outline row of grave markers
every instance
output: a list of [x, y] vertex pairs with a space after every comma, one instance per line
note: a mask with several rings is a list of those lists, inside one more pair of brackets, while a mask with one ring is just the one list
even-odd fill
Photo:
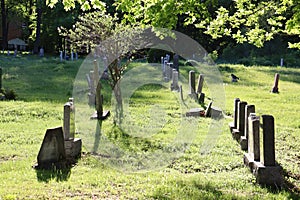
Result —
[[[248, 105], [248, 103], [237, 98], [234, 101], [234, 120], [229, 125], [233, 138], [239, 142], [242, 150], [247, 151], [244, 155], [244, 164], [249, 167], [251, 171], [256, 177], [256, 182], [262, 185], [275, 186], [282, 186], [283, 182], [282, 173], [282, 168], [276, 163], [275, 156], [275, 140], [274, 117], [270, 115], [263, 115], [260, 117], [255, 114], [255, 105]], [[262, 128], [262, 142], [260, 135], [260, 128]]]

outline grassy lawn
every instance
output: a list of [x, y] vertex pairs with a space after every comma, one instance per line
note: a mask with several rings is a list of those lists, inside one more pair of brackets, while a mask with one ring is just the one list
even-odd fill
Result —
[[[184, 154], [173, 160], [165, 166], [150, 171], [134, 173], [104, 164], [106, 160], [88, 152], [95, 147], [95, 138], [86, 133], [78, 132], [78, 137], [82, 137], [84, 146], [82, 157], [72, 169], [50, 171], [33, 169], [46, 129], [61, 126], [63, 122], [63, 105], [72, 94], [73, 81], [83, 60], [62, 62], [57, 58], [40, 58], [32, 56], [16, 57], [0, 56], [0, 65], [3, 69], [3, 87], [15, 90], [18, 96], [18, 101], [0, 101], [0, 199], [299, 199], [300, 177], [300, 144], [299, 140], [300, 130], [300, 69], [256, 66], [248, 67], [237, 65], [219, 65], [219, 69], [222, 75], [226, 94], [226, 106], [225, 111], [227, 115], [222, 130], [209, 154], [201, 154], [200, 149], [206, 137], [211, 120], [203, 118], [197, 119], [190, 119], [198, 125], [192, 130], [183, 130], [183, 136], [192, 134], [193, 138]], [[148, 124], [152, 123], [158, 132], [151, 137], [139, 138], [129, 135], [113, 124], [114, 115], [102, 123], [102, 132], [108, 141], [126, 151], [129, 155], [141, 152], [152, 152], [167, 147], [167, 143], [174, 139], [182, 114], [182, 110], [187, 109], [180, 102], [178, 93], [171, 92], [169, 88], [151, 84], [141, 87], [133, 93], [129, 103], [129, 111], [133, 114], [124, 129], [134, 127], [141, 132], [148, 132]], [[273, 190], [255, 185], [255, 178], [243, 164], [243, 152], [238, 143], [233, 140], [227, 124], [232, 121], [233, 101], [236, 97], [255, 105], [258, 115], [265, 114], [273, 115], [275, 119], [276, 160], [283, 168], [285, 173], [286, 187], [280, 190]], [[275, 73], [280, 73], [279, 94], [270, 93]], [[230, 73], [236, 74], [241, 80], [237, 83], [231, 83]], [[182, 75], [187, 77], [188, 67], [182, 67]], [[106, 149], [105, 144], [99, 143], [98, 151]], [[161, 114], [167, 115], [152, 121], [153, 118]], [[208, 87], [204, 86], [204, 92], [209, 95]], [[104, 107], [110, 109], [110, 101]], [[110, 97], [110, 93], [105, 91], [105, 95]], [[156, 167], [157, 163], [147, 163]], [[155, 115], [148, 110], [155, 110]], [[89, 120], [82, 125], [89, 125]], [[190, 100], [184, 99], [191, 105]]]

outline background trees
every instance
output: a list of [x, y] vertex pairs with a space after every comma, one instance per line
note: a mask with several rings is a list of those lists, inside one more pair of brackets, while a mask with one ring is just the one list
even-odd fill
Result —
[[[196, 40], [201, 44], [209, 51], [217, 50], [221, 55], [228, 45], [235, 47], [248, 46], [255, 49], [255, 47], [264, 48], [272, 42], [275, 46], [279, 45], [277, 40], [282, 41], [280, 48], [300, 48], [300, 33], [299, 29], [300, 19], [300, 2], [292, 0], [273, 0], [269, 1], [263, 0], [204, 0], [200, 1], [196, 0], [165, 0], [161, 1], [155, 0], [92, 0], [88, 1], [76, 0], [49, 0], [45, 1], [37, 0], [32, 0], [28, 1], [22, 0], [15, 1], [9, 0], [1, 0], [2, 36], [2, 45], [5, 49], [7, 42], [6, 36], [8, 20], [15, 20], [16, 15], [19, 19], [27, 25], [24, 31], [24, 38], [32, 42], [32, 48], [36, 50], [39, 46], [44, 46], [48, 52], [53, 52], [61, 47], [63, 43], [63, 37], [59, 36], [57, 28], [62, 26], [67, 29], [71, 29], [80, 14], [92, 12], [99, 10], [104, 12], [109, 17], [116, 17], [115, 23], [121, 22], [124, 25], [138, 26], [143, 27], [147, 26], [160, 27], [177, 30], [188, 35]], [[9, 16], [15, 16], [11, 19]]]

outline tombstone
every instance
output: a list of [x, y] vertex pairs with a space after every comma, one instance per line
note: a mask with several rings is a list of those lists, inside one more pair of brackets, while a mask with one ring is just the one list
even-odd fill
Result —
[[64, 60], [63, 59], [63, 53], [64, 52], [60, 51], [60, 61]]
[[174, 91], [179, 91], [178, 78], [178, 70], [177, 72], [174, 68], [173, 70], [172, 81], [171, 86], [171, 90]]
[[99, 72], [98, 65], [96, 60], [94, 60], [94, 80], [93, 78], [94, 82], [95, 89], [97, 87], [98, 83], [100, 80]]
[[203, 93], [202, 92], [204, 80], [204, 75], [202, 74], [200, 74], [198, 79], [197, 92], [197, 93], [199, 96], [198, 102], [201, 104], [203, 104], [205, 99], [205, 94]]
[[71, 51], [71, 61], [75, 60], [74, 59], [73, 51]]
[[18, 52], [16, 48], [14, 51], [14, 57], [16, 57]]
[[67, 102], [64, 106], [64, 122], [63, 126], [64, 130], [64, 139], [67, 140], [74, 139], [75, 133], [75, 112], [74, 107], [73, 100], [74, 99], [70, 98], [69, 102]]
[[248, 137], [248, 153], [245, 153], [244, 158], [244, 162], [247, 166], [252, 167], [255, 161], [258, 162], [260, 161], [260, 117], [255, 115], [254, 113], [251, 113], [249, 117], [248, 118], [248, 125], [249, 123], [248, 130], [249, 130]]
[[9, 57], [10, 55], [10, 51], [8, 49], [7, 54]]
[[284, 59], [282, 57], [280, 60], [280, 66], [283, 67], [284, 61]]
[[187, 113], [186, 111], [186, 117], [199, 117], [204, 116], [205, 112], [204, 113], [204, 109], [200, 108], [194, 108], [190, 109]]
[[90, 71], [89, 75], [90, 91], [90, 92], [88, 93], [89, 105], [94, 106], [95, 104], [95, 96], [96, 98], [95, 94], [94, 77], [94, 71]]
[[177, 54], [176, 53], [173, 57], [173, 68], [176, 69], [177, 72], [179, 72], [179, 55]]
[[168, 68], [167, 73], [168, 80], [171, 80], [172, 79], [173, 71], [173, 66], [172, 68], [173, 64], [174, 63], [167, 63], [167, 70]]
[[44, 49], [45, 48], [41, 47], [39, 52], [39, 56], [42, 57], [44, 56]]
[[168, 66], [170, 65], [167, 65], [166, 61], [165, 64], [165, 72], [164, 79], [167, 83], [171, 78], [171, 75], [170, 74], [172, 73], [172, 69]]
[[211, 107], [211, 112], [210, 110], [211, 114], [210, 114], [212, 119], [218, 120], [222, 118], [223, 118], [223, 113], [221, 109], [216, 107]]
[[212, 103], [214, 102], [211, 101], [208, 105], [205, 111], [205, 117], [211, 117], [211, 111]]
[[189, 96], [194, 99], [197, 99], [197, 95], [195, 89], [195, 71], [191, 70], [189, 73], [189, 87], [190, 91], [189, 92]]
[[275, 151], [274, 126], [274, 120], [273, 116], [269, 115], [262, 115], [263, 125], [263, 152], [262, 163], [266, 166], [275, 166]]
[[182, 103], [184, 101], [183, 94], [183, 89], [181, 84], [180, 86], [180, 90], [179, 88], [180, 92], [180, 96]]
[[233, 118], [233, 122], [229, 123], [229, 125], [231, 133], [233, 133], [233, 129], [237, 129], [238, 113], [238, 102], [240, 102], [240, 99], [239, 98], [235, 98], [234, 101], [234, 109]]
[[69, 101], [64, 105], [64, 121], [63, 126], [64, 140], [64, 144], [65, 148], [66, 158], [70, 163], [74, 163], [79, 156], [80, 158], [82, 146], [82, 142], [80, 138], [75, 138], [75, 110], [74, 99], [69, 97]]
[[271, 92], [274, 93], [279, 93], [278, 85], [279, 81], [279, 76], [280, 76], [277, 72], [275, 75], [273, 88], [272, 88]]
[[238, 103], [238, 113], [237, 128], [235, 129], [233, 129], [233, 138], [237, 140], [238, 141], [240, 141], [241, 136], [244, 134], [245, 128], [245, 107], [247, 104], [247, 102], [241, 101], [239, 102]]
[[245, 123], [244, 134], [241, 136], [240, 141], [241, 149], [243, 150], [247, 150], [248, 148], [248, 129], [249, 131], [248, 126], [248, 118], [250, 114], [251, 113], [255, 113], [255, 106], [253, 105], [246, 105], [245, 110], [245, 121], [244, 125]]
[[40, 169], [47, 168], [45, 169], [50, 168], [54, 166], [59, 167], [63, 165], [65, 165], [66, 157], [64, 142], [64, 139], [62, 127], [57, 127], [59, 128], [47, 129], [47, 130], [45, 135], [40, 149], [37, 157], [38, 163], [37, 168], [42, 168]]

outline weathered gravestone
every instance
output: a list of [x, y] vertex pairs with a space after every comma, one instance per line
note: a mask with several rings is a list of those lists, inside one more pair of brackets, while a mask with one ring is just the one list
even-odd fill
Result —
[[259, 122], [259, 118], [252, 114], [249, 118], [249, 132], [248, 149], [248, 153], [245, 153], [244, 157], [244, 161], [245, 165], [249, 167], [251, 171], [256, 177], [256, 182], [262, 185], [272, 186], [279, 187], [283, 186], [282, 167], [276, 164], [275, 157], [274, 124], [274, 120], [273, 116], [267, 115], [262, 115], [262, 119], [263, 123], [262, 124], [263, 134], [262, 157], [260, 150], [260, 142], [259, 129], [260, 125]]
[[193, 108], [191, 109], [186, 113], [186, 117], [199, 117], [204, 116], [204, 109], [200, 108]]
[[211, 101], [208, 105], [205, 111], [205, 117], [211, 117], [211, 113], [212, 105], [213, 102]]
[[248, 126], [248, 118], [250, 114], [251, 113], [255, 113], [255, 106], [253, 105], [246, 105], [245, 110], [245, 121], [244, 134], [241, 136], [240, 141], [241, 149], [243, 150], [247, 150], [248, 148], [248, 129], [249, 131]]
[[66, 156], [64, 143], [64, 139], [62, 127], [58, 127], [58, 128], [49, 129], [47, 130], [37, 157], [38, 163], [37, 168], [48, 169], [48, 168], [52, 168], [53, 166], [60, 167], [65, 167], [66, 163]]
[[233, 122], [229, 123], [229, 127], [232, 134], [233, 134], [233, 129], [237, 129], [238, 113], [238, 102], [240, 102], [240, 99], [239, 98], [235, 98], [234, 101], [234, 107], [233, 111], [234, 109], [233, 118]]
[[177, 54], [176, 53], [173, 57], [173, 67], [178, 73], [179, 71], [179, 55]]
[[194, 99], [196, 100], [197, 98], [197, 96], [195, 88], [195, 71], [191, 70], [189, 73], [189, 96]]
[[63, 127], [64, 133], [64, 139], [66, 155], [67, 159], [72, 161], [79, 157], [80, 157], [81, 154], [82, 142], [80, 138], [75, 138], [75, 109], [74, 102], [73, 98], [70, 98], [68, 102], [64, 105], [64, 123]]
[[240, 141], [241, 136], [244, 134], [245, 130], [245, 108], [247, 104], [247, 102], [241, 101], [239, 102], [238, 103], [238, 113], [237, 128], [232, 130], [234, 131], [232, 133], [234, 139], [237, 139], [235, 140]]
[[278, 85], [279, 81], [279, 76], [280, 76], [277, 72], [275, 75], [273, 88], [272, 88], [271, 92], [274, 93], [279, 93]]
[[198, 101], [201, 105], [202, 104], [204, 103], [205, 95], [206, 94], [202, 93], [203, 86], [204, 80], [204, 75], [202, 74], [200, 74], [198, 80], [197, 95], [198, 93], [199, 97]]
[[178, 78], [178, 70], [177, 72], [174, 68], [173, 70], [172, 81], [171, 86], [171, 90], [174, 91], [179, 91]]

